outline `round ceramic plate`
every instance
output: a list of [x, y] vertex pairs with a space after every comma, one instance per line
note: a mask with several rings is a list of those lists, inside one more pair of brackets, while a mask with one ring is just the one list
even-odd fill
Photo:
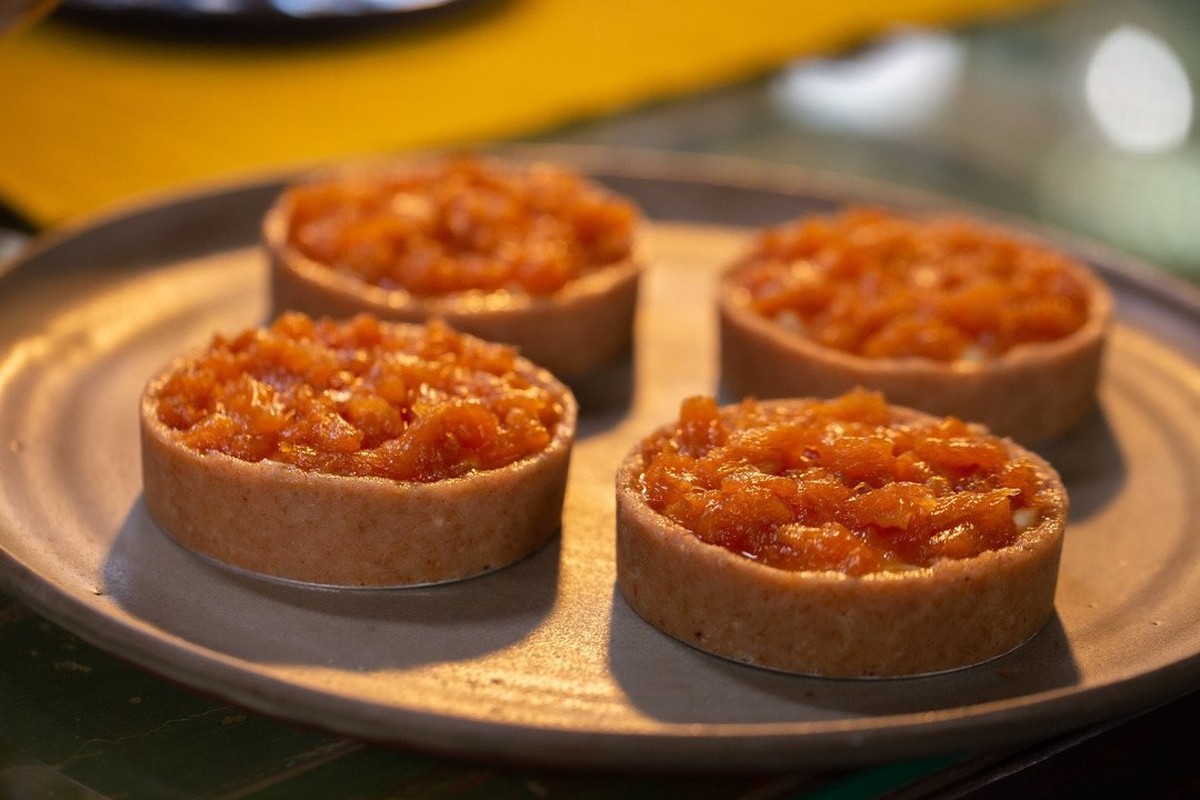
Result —
[[265, 260], [256, 245], [258, 219], [281, 184], [275, 179], [208, 191], [103, 219], [42, 244], [0, 278], [0, 581], [39, 612], [102, 647], [175, 680], [261, 712], [354, 736], [463, 755], [562, 765], [717, 769], [849, 764], [1031, 741], [1174, 697], [1200, 685], [1200, 402], [1200, 300], [1195, 290], [1075, 242], [1064, 244], [1093, 263], [1117, 293], [1121, 314], [1103, 378], [1100, 411], [1080, 430], [1042, 451], [1062, 472], [1074, 502], [1053, 620], [1035, 639], [1003, 658], [949, 674], [904, 680], [840, 681], [779, 675], [705, 655], [664, 636], [634, 615], [614, 589], [614, 470], [637, 438], [671, 418], [686, 395], [718, 392], [713, 290], [716, 271], [744, 245], [752, 227], [849, 202], [928, 207], [931, 200], [764, 165], [660, 155], [538, 148], [524, 153], [574, 163], [641, 203], [652, 219], [654, 259], [646, 274], [635, 353], [576, 387], [583, 410], [561, 533], [553, 544], [513, 567], [471, 581], [415, 590], [340, 591], [270, 583], [215, 566], [178, 547], [149, 519], [141, 501], [136, 408], [143, 383], [158, 366], [183, 349], [263, 321], [267, 306]]

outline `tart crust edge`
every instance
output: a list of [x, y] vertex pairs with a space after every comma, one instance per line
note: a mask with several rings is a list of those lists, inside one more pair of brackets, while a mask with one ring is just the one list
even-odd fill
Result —
[[1017, 648], [1044, 627], [1052, 615], [1068, 507], [1067, 494], [1056, 472], [1041, 458], [1011, 444], [1035, 464], [1051, 498], [1039, 522], [1022, 533], [1016, 544], [966, 559], [946, 560], [910, 571], [851, 577], [837, 572], [794, 572], [771, 567], [700, 540], [685, 528], [650, 508], [635, 485], [644, 465], [636, 447], [623, 462], [617, 474], [616, 583], [629, 606], [652, 626], [697, 649], [737, 661], [791, 673], [848, 678], [913, 676], [954, 670], [987, 661]]
[[501, 468], [430, 483], [392, 481], [384, 478], [339, 476], [307, 471], [272, 461], [249, 462], [221, 453], [202, 453], [179, 443], [155, 412], [152, 391], [179, 363], [175, 362], [148, 383], [139, 405], [144, 504], [151, 517], [176, 543], [220, 562], [255, 573], [310, 584], [336, 586], [410, 586], [453, 581], [508, 566], [536, 551], [559, 531], [578, 407], [572, 395], [551, 376], [539, 370], [539, 382], [551, 387], [563, 402], [563, 415], [548, 446], [541, 453]]
[[264, 216], [261, 235], [268, 257], [272, 315], [289, 309], [315, 316], [347, 317], [363, 311], [389, 321], [419, 323], [437, 316], [459, 331], [517, 347], [523, 357], [561, 377], [576, 377], [622, 355], [633, 339], [641, 273], [648, 260], [645, 224], [637, 226], [639, 242], [629, 257], [582, 275], [556, 292], [543, 297], [515, 296], [492, 299], [485, 293], [468, 292], [444, 298], [422, 298], [401, 290], [388, 290], [336, 272], [298, 252], [287, 243], [289, 208], [279, 201]]
[[1030, 444], [1059, 436], [1082, 422], [1096, 405], [1104, 351], [1113, 322], [1115, 300], [1102, 280], [1085, 267], [1073, 268], [1088, 291], [1089, 315], [1084, 327], [1058, 341], [1018, 347], [1003, 356], [969, 364], [936, 362], [924, 359], [868, 358], [821, 346], [757, 314], [738, 301], [734, 267], [720, 277], [718, 295], [721, 380], [734, 396], [780, 397], [811, 396], [832, 397], [859, 386], [882, 392], [893, 403], [983, 424], [994, 433]]

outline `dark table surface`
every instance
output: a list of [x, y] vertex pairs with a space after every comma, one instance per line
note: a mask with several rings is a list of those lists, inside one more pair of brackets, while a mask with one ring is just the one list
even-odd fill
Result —
[[[1065, 4], [1029, 18], [955, 32], [904, 32], [833, 62], [797, 62], [761, 79], [544, 134], [543, 140], [735, 155], [917, 187], [1100, 239], [1186, 281], [1200, 281], [1200, 153], [1190, 116], [1200, 69], [1200, 5], [1186, 0], [1147, 2], [1092, 1]], [[711, 776], [564, 771], [459, 759], [366, 743], [273, 720], [174, 684], [88, 644], [8, 595], [0, 594], [0, 798], [168, 797], [382, 797], [449, 798], [637, 797], [746, 798], [1099, 796], [1188, 797], [1200, 795], [1200, 748], [1193, 729], [1200, 714], [1200, 690], [1135, 713], [1025, 746], [880, 763], [860, 768]]]
[[852, 769], [697, 776], [670, 774], [567, 771], [446, 758], [438, 755], [374, 745], [276, 721], [175, 685], [85, 643], [6, 595], [0, 597], [0, 797], [68, 800], [116, 797], [277, 798], [404, 798], [689, 797], [696, 800], [789, 798], [1120, 797], [1195, 797], [1200, 790], [1195, 721], [1200, 713], [1200, 692], [1136, 713], [1023, 747], [937, 756]]

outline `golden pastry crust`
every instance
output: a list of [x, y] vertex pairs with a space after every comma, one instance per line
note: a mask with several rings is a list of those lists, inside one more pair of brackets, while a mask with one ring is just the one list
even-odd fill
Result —
[[[639, 239], [627, 257], [586, 271], [547, 295], [516, 290], [464, 291], [438, 295], [419, 295], [401, 288], [377, 286], [348, 273], [335, 271], [301, 252], [289, 239], [295, 207], [287, 193], [280, 196], [263, 219], [262, 236], [269, 258], [272, 304], [275, 314], [291, 309], [312, 315], [345, 317], [365, 311], [382, 319], [415, 323], [438, 316], [456, 329], [488, 340], [515, 345], [526, 358], [562, 377], [576, 377], [621, 356], [629, 348], [633, 335], [640, 277], [645, 260], [645, 226], [637, 225]], [[408, 162], [333, 173], [358, 178], [374, 169], [380, 175], [406, 168]]]
[[919, 357], [867, 356], [826, 346], [754, 311], [740, 276], [745, 264], [734, 265], [721, 276], [718, 292], [721, 380], [732, 396], [783, 397], [810, 396], [831, 397], [859, 386], [883, 392], [890, 401], [940, 415], [951, 415], [986, 425], [993, 432], [1029, 444], [1061, 435], [1082, 422], [1095, 407], [1104, 350], [1113, 319], [1114, 304], [1110, 290], [1098, 276], [1081, 264], [1065, 261], [1061, 266], [1086, 293], [1088, 313], [1082, 327], [1059, 339], [1021, 344], [997, 355], [945, 361]]
[[[1068, 506], [1066, 491], [1052, 466], [1010, 441], [1011, 453], [1034, 464], [1046, 494], [1039, 521], [1022, 531], [1014, 544], [962, 559], [941, 559], [928, 566], [850, 576], [838, 571], [794, 571], [769, 566], [703, 540], [649, 505], [640, 486], [646, 466], [641, 444], [622, 462], [616, 477], [617, 517], [616, 551], [618, 586], [630, 606], [649, 623], [686, 644], [730, 659], [784, 672], [846, 678], [911, 676], [953, 670], [994, 658], [1014, 649], [1038, 632], [1051, 616]], [[929, 419], [922, 413], [896, 408], [901, 419]], [[780, 400], [783, 407], [802, 401]]]
[[204, 452], [181, 443], [180, 432], [160, 420], [158, 398], [165, 384], [195, 356], [182, 356], [149, 381], [139, 404], [145, 506], [153, 519], [179, 543], [205, 556], [255, 573], [318, 585], [361, 587], [407, 586], [451, 581], [494, 570], [520, 560], [545, 544], [558, 531], [578, 408], [570, 391], [549, 373], [520, 358], [515, 367], [532, 384], [553, 393], [562, 409], [548, 445], [536, 454], [501, 467], [428, 482], [330, 474], [269, 460], [248, 461], [220, 452]]

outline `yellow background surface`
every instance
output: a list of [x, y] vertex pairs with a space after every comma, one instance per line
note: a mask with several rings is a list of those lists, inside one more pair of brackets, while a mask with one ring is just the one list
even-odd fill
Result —
[[400, 19], [340, 38], [327, 37], [254, 45], [247, 41], [153, 39], [74, 25], [52, 18], [0, 41], [0, 198], [38, 224], [50, 226], [90, 214], [108, 206], [192, 183], [342, 157], [531, 135], [560, 124], [760, 74], [797, 56], [829, 54], [899, 23], [953, 25], [1042, 6], [1040, 0], [693, 0], [615, 0], [611, 2], [574, 2], [567, 0], [467, 0], [454, 12]]

